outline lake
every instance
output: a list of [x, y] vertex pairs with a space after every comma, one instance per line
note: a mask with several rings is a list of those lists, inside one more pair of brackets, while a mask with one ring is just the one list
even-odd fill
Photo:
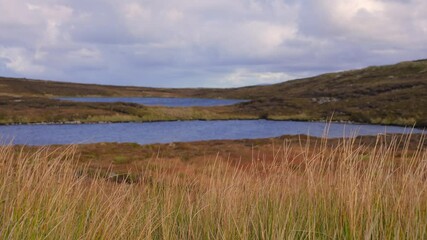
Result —
[[213, 106], [222, 106], [231, 105], [243, 102], [246, 102], [246, 100], [229, 99], [217, 99], [195, 98], [154, 98], [144, 97], [146, 98], [138, 97], [62, 97], [57, 99], [61, 100], [83, 102], [105, 102], [109, 103], [114, 102], [121, 102], [134, 103], [141, 104], [149, 106], [157, 106], [180, 107], [187, 107], [202, 106], [206, 107]]
[[[13, 139], [13, 144], [41, 145], [64, 144], [78, 144], [104, 142], [133, 142], [142, 144], [181, 142], [185, 142], [205, 140], [236, 139], [249, 139], [275, 137], [283, 135], [290, 135], [305, 134], [317, 137], [321, 137], [327, 124], [322, 122], [273, 121], [265, 120], [229, 120], [227, 121], [186, 121], [139, 123], [83, 124], [22, 125], [0, 126], [0, 137], [3, 143], [8, 143]], [[373, 125], [331, 123], [328, 136], [330, 138], [337, 138], [345, 136], [366, 135], [375, 135], [385, 133], [409, 133], [411, 130], [402, 127]], [[420, 133], [423, 131], [415, 128], [413, 133]]]

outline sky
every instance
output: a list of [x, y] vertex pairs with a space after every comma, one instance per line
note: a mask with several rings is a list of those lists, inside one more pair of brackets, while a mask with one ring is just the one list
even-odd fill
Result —
[[427, 58], [427, 0], [421, 0], [36, 0], [0, 0], [0, 76], [16, 77], [88, 83], [161, 87], [235, 87], [249, 85], [268, 84], [330, 72]]

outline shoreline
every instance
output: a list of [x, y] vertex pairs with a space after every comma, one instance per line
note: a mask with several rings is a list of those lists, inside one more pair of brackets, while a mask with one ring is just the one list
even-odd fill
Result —
[[[284, 140], [282, 141], [290, 140], [295, 141], [293, 140], [303, 139], [304, 141], [308, 139], [316, 141], [324, 139], [328, 141], [333, 142], [341, 140], [356, 139], [375, 139], [380, 136], [384, 137], [395, 136], [410, 136], [412, 137], [427, 136], [427, 132], [425, 133], [391, 133], [372, 135], [360, 135], [344, 137], [335, 137], [327, 138], [320, 136], [313, 136], [306, 134], [286, 134], [278, 136], [257, 138], [228, 139], [218, 139], [187, 141], [165, 142], [159, 142], [142, 144], [137, 142], [92, 142], [82, 143], [60, 144], [33, 145], [21, 144], [2, 144], [0, 141], [0, 146], [5, 146], [9, 145], [15, 147], [28, 147], [32, 148], [49, 147], [76, 146], [92, 146], [115, 145], [137, 145], [142, 147], [153, 146], [173, 147], [178, 144], [179, 145], [202, 145], [211, 144], [234, 143], [253, 143], [255, 147], [255, 143], [260, 143], [264, 144], [269, 141], [273, 141]], [[427, 141], [425, 144], [427, 145]]]

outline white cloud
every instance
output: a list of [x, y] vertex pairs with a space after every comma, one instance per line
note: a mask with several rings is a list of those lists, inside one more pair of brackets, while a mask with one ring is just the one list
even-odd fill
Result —
[[225, 86], [233, 86], [231, 87], [246, 85], [257, 85], [277, 83], [289, 80], [294, 78], [297, 76], [292, 76], [285, 73], [279, 72], [253, 72], [247, 69], [237, 69], [223, 78], [219, 81]]
[[[307, 8], [302, 10], [304, 17], [299, 19], [302, 28], [305, 34], [320, 37], [342, 39], [360, 44], [366, 44], [366, 42], [373, 44], [393, 44], [400, 45], [406, 48], [410, 48], [409, 44], [417, 42], [421, 39], [424, 41], [427, 37], [420, 27], [415, 26], [427, 18], [427, 5], [424, 0], [407, 1], [363, 0], [349, 0], [345, 1], [337, 0], [318, 0], [316, 1], [307, 1]], [[308, 14], [312, 14], [311, 18]], [[423, 12], [423, 14], [418, 13]]]
[[37, 76], [45, 71], [45, 67], [41, 65], [36, 64], [32, 61], [34, 57], [32, 54], [21, 48], [6, 48], [0, 47], [0, 59], [5, 59], [5, 64], [9, 69], [21, 74], [33, 74]]

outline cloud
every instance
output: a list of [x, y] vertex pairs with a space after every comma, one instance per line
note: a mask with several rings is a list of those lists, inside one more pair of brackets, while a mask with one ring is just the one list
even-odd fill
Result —
[[277, 83], [285, 81], [296, 78], [298, 76], [292, 76], [282, 72], [252, 72], [247, 69], [236, 69], [235, 71], [223, 77], [220, 81], [223, 85], [233, 87], [245, 85], [261, 85], [268, 84]]
[[37, 64], [32, 61], [36, 56], [28, 52], [22, 48], [4, 48], [0, 47], [0, 59], [3, 59], [3, 64], [10, 70], [16, 73], [21, 74], [30, 74], [39, 75], [45, 71], [45, 67]]
[[144, 0], [72, 0], [42, 0], [38, 1], [22, 0], [0, 0], [0, 75], [16, 75], [28, 77], [83, 82], [153, 86], [193, 87], [200, 86], [223, 87], [270, 83], [332, 71], [348, 69], [376, 64], [383, 64], [426, 57], [427, 49], [427, 2], [423, 0], [300, 0], [262, 0], [216, 0]]

